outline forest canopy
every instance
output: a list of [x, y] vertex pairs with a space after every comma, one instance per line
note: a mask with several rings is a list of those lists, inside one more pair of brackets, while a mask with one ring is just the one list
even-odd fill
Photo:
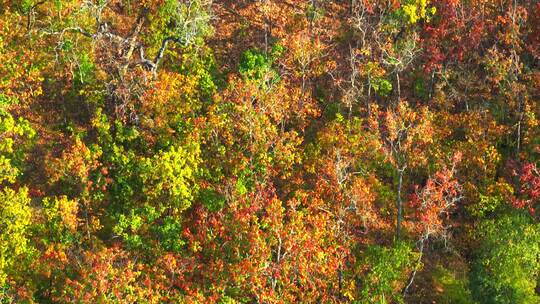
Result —
[[540, 304], [540, 2], [532, 0], [0, 0], [0, 303], [345, 303]]

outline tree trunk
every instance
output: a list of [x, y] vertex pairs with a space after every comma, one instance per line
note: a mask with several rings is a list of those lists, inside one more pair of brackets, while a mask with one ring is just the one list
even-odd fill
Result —
[[397, 210], [396, 231], [396, 240], [400, 240], [401, 231], [402, 211], [402, 196], [401, 196], [403, 181], [403, 176], [404, 170], [403, 168], [398, 170], [399, 174], [396, 202], [397, 206]]

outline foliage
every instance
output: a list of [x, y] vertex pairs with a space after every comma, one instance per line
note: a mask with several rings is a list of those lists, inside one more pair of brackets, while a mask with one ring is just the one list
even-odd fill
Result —
[[163, 31], [162, 36], [170, 36], [175, 37], [180, 40], [181, 44], [185, 47], [189, 46], [193, 44], [200, 45], [203, 43], [203, 39], [212, 33], [212, 28], [209, 23], [210, 18], [212, 17], [210, 9], [211, 1], [205, 0], [191, 0], [185, 1], [167, 0], [158, 8], [158, 15], [156, 16], [154, 26], [157, 31]]
[[540, 273], [540, 266], [538, 258], [540, 254], [540, 231], [538, 225], [532, 222], [528, 216], [518, 212], [498, 218], [487, 220], [481, 224], [478, 230], [478, 237], [481, 243], [476, 255], [471, 274], [471, 289], [474, 297], [481, 303], [533, 303], [539, 300], [535, 291], [537, 279]]
[[428, 23], [430, 19], [436, 12], [436, 6], [428, 6], [430, 0], [413, 0], [411, 1], [406, 1], [402, 4], [401, 8], [401, 12], [405, 17], [409, 24], [416, 24], [420, 19], [425, 19]]
[[257, 82], [264, 87], [271, 87], [280, 80], [280, 75], [272, 68], [272, 64], [282, 51], [282, 48], [278, 45], [276, 45], [273, 50], [271, 55], [264, 54], [257, 50], [248, 50], [243, 53], [240, 60], [239, 71], [242, 76]]
[[398, 243], [392, 248], [387, 248], [376, 246], [369, 247], [366, 253], [366, 264], [368, 271], [362, 288], [360, 292], [361, 296], [359, 303], [367, 302], [372, 303], [398, 303], [403, 302], [400, 283], [407, 272], [407, 268], [412, 266], [415, 255], [410, 246], [405, 243]]
[[434, 279], [438, 285], [440, 285], [443, 291], [439, 297], [440, 303], [445, 304], [469, 304], [476, 303], [472, 298], [470, 289], [469, 288], [469, 283], [467, 278], [461, 278], [457, 276], [453, 269], [448, 269], [441, 266], [438, 266], [434, 274]]
[[375, 78], [372, 84], [374, 90], [380, 95], [384, 97], [386, 97], [391, 93], [392, 89], [392, 85], [389, 81], [385, 79], [381, 79], [377, 78], [376, 80]]
[[168, 151], [162, 152], [150, 159], [142, 160], [141, 177], [143, 185], [143, 191], [149, 202], [155, 204], [158, 202], [163, 208], [170, 208], [176, 213], [189, 208], [191, 202], [196, 194], [197, 188], [195, 182], [195, 178], [199, 161], [198, 157], [199, 149], [196, 145], [191, 147], [173, 147]]
[[28, 237], [28, 229], [30, 225], [32, 215], [30, 205], [30, 199], [28, 195], [28, 190], [24, 188], [17, 191], [8, 188], [4, 188], [0, 193], [0, 226], [0, 285], [5, 285], [8, 274], [15, 274], [19, 263], [24, 259], [26, 255], [30, 254], [32, 247]]
[[30, 139], [31, 139], [35, 136], [35, 132], [30, 125], [28, 121], [22, 118], [16, 119], [4, 108], [0, 106], [0, 133], [1, 137], [0, 142], [0, 183], [8, 182], [10, 183], [14, 183], [21, 172], [22, 167], [21, 164], [24, 159], [25, 146], [27, 147]]
[[540, 5], [538, 1], [380, 0], [331, 1], [130, 0], [3, 0], [0, 5], [0, 303], [475, 303], [539, 303], [538, 236], [540, 185], [540, 140], [538, 90], [540, 83]]
[[74, 243], [78, 238], [78, 227], [80, 223], [80, 219], [78, 218], [79, 208], [78, 204], [75, 200], [70, 200], [65, 196], [58, 198], [45, 198], [43, 201], [43, 206], [44, 226], [41, 232], [46, 238], [43, 239], [45, 246], [53, 242], [66, 243]]
[[522, 166], [519, 179], [520, 179], [521, 187], [519, 190], [521, 197], [516, 198], [513, 202], [513, 205], [517, 208], [524, 208], [528, 209], [530, 213], [534, 215], [538, 211], [536, 206], [540, 200], [540, 173], [537, 168], [535, 164], [531, 163], [527, 163]]

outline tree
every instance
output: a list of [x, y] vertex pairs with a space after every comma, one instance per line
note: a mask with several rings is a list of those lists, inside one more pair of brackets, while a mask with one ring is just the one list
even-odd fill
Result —
[[28, 230], [31, 220], [30, 198], [28, 196], [28, 190], [24, 188], [16, 192], [9, 188], [5, 188], [0, 193], [0, 198], [2, 202], [0, 206], [0, 227], [1, 231], [0, 236], [0, 286], [4, 287], [8, 280], [8, 276], [17, 274], [17, 269], [21, 266], [20, 262], [25, 260], [31, 253], [32, 248], [28, 238], [29, 234]]
[[523, 209], [527, 209], [534, 217], [538, 211], [536, 206], [540, 199], [540, 173], [534, 163], [526, 163], [523, 164], [519, 173], [515, 172], [514, 174], [519, 174], [519, 178], [520, 188], [518, 188], [518, 197], [515, 198], [512, 203], [516, 208]]
[[538, 166], [540, 140], [538, 90], [540, 86], [540, 7], [538, 1], [382, 0], [323, 1], [243, 0], [6, 0], [0, 1], [0, 303], [112, 302], [117, 303], [428, 303], [435, 302], [538, 303], [538, 208], [540, 177]]
[[384, 120], [380, 125], [386, 153], [389, 161], [394, 168], [397, 180], [396, 185], [396, 207], [397, 211], [396, 220], [396, 239], [401, 238], [401, 225], [403, 214], [403, 181], [405, 172], [407, 169], [416, 167], [426, 163], [427, 159], [426, 148], [433, 140], [431, 137], [431, 114], [427, 108], [422, 108], [417, 112], [404, 101], [400, 101], [395, 109], [389, 109], [383, 114]]
[[394, 302], [398, 303], [403, 302], [403, 297], [400, 288], [409, 267], [411, 267], [415, 255], [411, 249], [407, 244], [401, 242], [397, 242], [394, 247], [388, 248], [373, 246], [369, 248], [366, 253], [366, 262], [367, 272], [360, 293], [361, 294], [359, 303], [367, 302], [374, 303], [390, 303]]
[[535, 290], [540, 271], [540, 267], [538, 258], [540, 254], [540, 232], [538, 224], [532, 222], [529, 216], [520, 212], [512, 212], [493, 219], [487, 220], [479, 225], [477, 237], [481, 244], [475, 254], [475, 258], [471, 274], [471, 289], [475, 298], [481, 303], [533, 303], [539, 300]]
[[0, 95], [1, 100], [0, 107], [0, 206], [0, 286], [4, 289], [11, 276], [17, 275], [19, 267], [26, 264], [26, 260], [32, 254], [32, 245], [29, 241], [29, 228], [32, 216], [32, 211], [27, 187], [19, 184], [22, 172], [25, 170], [27, 151], [35, 134], [35, 130], [30, 125], [28, 121], [22, 118], [17, 119], [12, 116], [8, 110], [18, 100], [4, 95]]
[[461, 161], [461, 154], [458, 153], [453, 156], [451, 168], [445, 166], [428, 179], [425, 186], [421, 189], [417, 189], [416, 193], [413, 196], [410, 203], [416, 211], [417, 225], [416, 232], [418, 235], [417, 247], [418, 245], [419, 255], [417, 264], [411, 275], [408, 283], [404, 289], [404, 295], [413, 283], [417, 271], [420, 267], [426, 243], [431, 238], [435, 238], [444, 239], [445, 245], [449, 236], [448, 234], [449, 224], [445, 223], [449, 221], [450, 213], [455, 209], [458, 202], [463, 199], [462, 192], [462, 187], [455, 177], [457, 164]]

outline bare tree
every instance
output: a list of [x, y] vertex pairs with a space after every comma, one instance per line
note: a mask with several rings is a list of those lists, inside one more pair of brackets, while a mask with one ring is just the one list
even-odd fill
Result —
[[79, 25], [70, 26], [59, 30], [45, 30], [45, 34], [58, 36], [59, 50], [67, 34], [75, 34], [90, 39], [91, 48], [95, 55], [96, 62], [102, 70], [107, 72], [110, 79], [106, 84], [108, 95], [113, 102], [116, 115], [123, 118], [128, 114], [133, 119], [137, 118], [130, 101], [139, 97], [144, 91], [147, 82], [147, 78], [144, 73], [137, 72], [137, 67], [142, 67], [144, 71], [150, 72], [155, 79], [158, 68], [170, 43], [175, 43], [183, 47], [195, 45], [198, 39], [203, 37], [209, 32], [211, 15], [210, 11], [212, 0], [178, 0], [167, 31], [173, 34], [164, 38], [156, 54], [150, 59], [146, 57], [146, 46], [143, 39], [143, 35], [148, 17], [149, 11], [145, 6], [141, 7], [135, 21], [127, 35], [123, 35], [114, 27], [121, 27], [126, 25], [114, 25], [104, 20], [103, 16], [109, 5], [109, 0], [101, 1], [85, 0], [78, 14], [89, 16], [94, 20], [93, 25], [89, 28]]

